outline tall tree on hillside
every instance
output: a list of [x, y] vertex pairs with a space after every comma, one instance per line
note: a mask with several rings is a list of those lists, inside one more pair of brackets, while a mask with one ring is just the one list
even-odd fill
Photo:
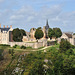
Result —
[[61, 52], [65, 52], [69, 49], [71, 48], [71, 44], [66, 40], [62, 39], [61, 40], [59, 48]]
[[53, 28], [54, 33], [55, 31], [55, 36], [56, 38], [61, 37], [62, 33], [61, 29], [59, 28]]
[[26, 32], [22, 29], [17, 28], [13, 30], [13, 40], [17, 42], [21, 42], [24, 35], [26, 35]]
[[48, 30], [48, 38], [49, 36], [51, 40], [53, 36], [54, 37], [55, 37], [55, 33], [50, 27]]
[[38, 28], [37, 30], [36, 28], [35, 37], [37, 39], [39, 39], [43, 37], [44, 35], [43, 31], [42, 30]]

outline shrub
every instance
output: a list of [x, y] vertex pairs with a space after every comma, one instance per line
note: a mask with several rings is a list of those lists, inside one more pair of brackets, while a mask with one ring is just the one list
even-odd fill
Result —
[[21, 45], [23, 46], [19, 47], [22, 49], [26, 49], [26, 46]]
[[70, 45], [72, 46], [70, 47], [74, 49], [75, 47], [74, 45]]
[[14, 54], [14, 49], [9, 49], [9, 55], [10, 53], [12, 57]]
[[74, 54], [73, 50], [71, 49], [67, 50], [66, 53], [67, 55], [71, 55]]
[[20, 46], [18, 45], [14, 45], [13, 48], [21, 49], [20, 48]]
[[14, 48], [16, 48], [17, 47], [16, 43], [13, 47]]
[[0, 46], [6, 46], [10, 47], [10, 45], [4, 44], [0, 44]]

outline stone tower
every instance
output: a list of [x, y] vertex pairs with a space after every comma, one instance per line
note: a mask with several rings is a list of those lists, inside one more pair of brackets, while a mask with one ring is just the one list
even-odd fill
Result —
[[35, 39], [35, 34], [36, 28], [31, 28], [30, 31], [30, 38]]
[[47, 19], [46, 26], [43, 27], [43, 29], [44, 37], [42, 38], [48, 38], [48, 32], [49, 26], [48, 21]]

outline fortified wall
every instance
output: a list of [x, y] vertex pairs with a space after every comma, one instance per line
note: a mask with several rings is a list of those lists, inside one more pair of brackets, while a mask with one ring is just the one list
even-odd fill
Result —
[[23, 46], [22, 45], [27, 47], [38, 48], [48, 45], [47, 44], [46, 42], [37, 42], [33, 43], [21, 42], [9, 42], [9, 45], [12, 47], [15, 45]]

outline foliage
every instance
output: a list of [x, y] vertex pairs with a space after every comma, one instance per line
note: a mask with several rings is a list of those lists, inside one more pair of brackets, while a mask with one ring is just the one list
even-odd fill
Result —
[[48, 32], [48, 36], [49, 36], [51, 40], [52, 38], [53, 37], [57, 37], [55, 38], [61, 37], [62, 33], [61, 29], [59, 28], [52, 28], [54, 29], [49, 28]]
[[21, 45], [23, 46], [19, 47], [22, 49], [26, 49], [26, 46]]
[[60, 46], [59, 47], [61, 52], [64, 52], [71, 48], [71, 44], [66, 40], [62, 39], [60, 43]]
[[75, 34], [75, 33], [73, 34], [74, 36]]
[[51, 40], [53, 36], [54, 37], [55, 37], [55, 33], [50, 27], [48, 30], [48, 35], [50, 38]]
[[[21, 56], [21, 53], [17, 53], [16, 57], [14, 52], [14, 55], [12, 56], [12, 58], [13, 56], [12, 61], [8, 66], [8, 68], [6, 68], [7, 72], [6, 70], [7, 74], [6, 75], [13, 75], [11, 74], [12, 72], [17, 66], [17, 64], [20, 69], [22, 68], [23, 70], [23, 74], [20, 75], [75, 75], [75, 52], [74, 54], [72, 46], [69, 45], [71, 44], [69, 44], [65, 43], [70, 46], [70, 49], [68, 46], [64, 46], [66, 50], [64, 51], [66, 52], [62, 52], [58, 51], [60, 50], [59, 46], [60, 46], [59, 44], [57, 45], [52, 46], [47, 48], [46, 50], [45, 48], [46, 52], [42, 51], [44, 50], [40, 51], [34, 51], [28, 54], [28, 53], [26, 54], [25, 52], [25, 56], [23, 55], [24, 53], [23, 51]], [[20, 58], [22, 60], [19, 62], [17, 62]], [[13, 65], [16, 60], [16, 63], [14, 67]], [[14, 60], [17, 56], [18, 58], [14, 61]], [[0, 72], [0, 75], [5, 75], [4, 74], [5, 73], [1, 74]], [[66, 40], [62, 40], [62, 41], [66, 42]], [[45, 60], [48, 60], [46, 63]], [[11, 50], [12, 52], [12, 49]], [[19, 57], [20, 56], [22, 57]]]
[[17, 47], [16, 43], [13, 47], [14, 48], [16, 48]]
[[10, 47], [10, 45], [4, 44], [0, 44], [0, 46], [6, 46]]
[[14, 48], [20, 49], [20, 46], [15, 44], [13, 47]]
[[26, 32], [22, 29], [17, 28], [13, 30], [13, 40], [17, 42], [21, 42], [24, 35], [25, 36], [26, 36]]
[[9, 55], [10, 53], [12, 57], [14, 53], [14, 49], [9, 49]]
[[26, 32], [22, 29], [21, 30], [20, 28], [21, 36], [26, 36]]
[[36, 75], [34, 74], [39, 75], [44, 75], [44, 71], [43, 62], [38, 60], [39, 61], [35, 61], [35, 63], [34, 63], [32, 68], [29, 73], [29, 75]]
[[43, 31], [39, 28], [37, 30], [36, 28], [35, 37], [37, 39], [39, 39], [43, 37], [44, 35]]
[[62, 33], [61, 29], [59, 28], [53, 28], [53, 30], [55, 33], [55, 37], [57, 38], [61, 37]]

